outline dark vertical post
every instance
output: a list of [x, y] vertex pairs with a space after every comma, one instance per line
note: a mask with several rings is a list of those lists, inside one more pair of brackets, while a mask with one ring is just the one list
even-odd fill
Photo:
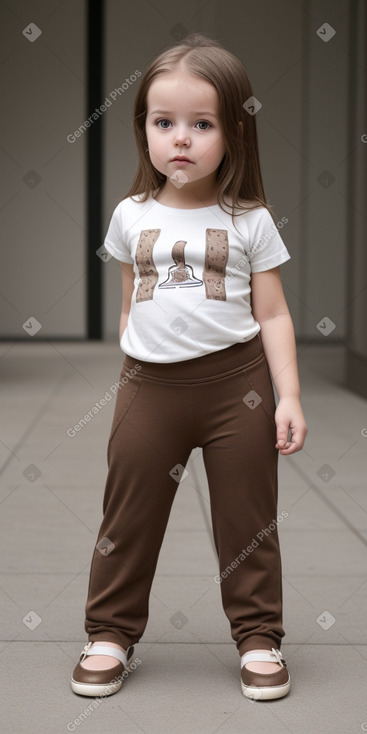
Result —
[[86, 202], [87, 210], [86, 214], [87, 260], [87, 339], [102, 339], [102, 261], [96, 254], [96, 250], [103, 244], [102, 237], [102, 192], [103, 178], [102, 174], [103, 156], [103, 114], [98, 112], [102, 103], [103, 85], [103, 69], [104, 53], [103, 49], [104, 29], [104, 0], [86, 0], [87, 22], [87, 120], [97, 109], [98, 119], [93, 121], [87, 131]]
[[[354, 259], [355, 253], [355, 213], [349, 201], [355, 201], [356, 195], [355, 179], [356, 175], [355, 171], [356, 167], [354, 153], [349, 155], [347, 170], [347, 188], [348, 198], [346, 222], [347, 227], [346, 236], [346, 241], [348, 243], [348, 265], [345, 270], [346, 284], [346, 336], [345, 343], [348, 349], [352, 349], [353, 339], [353, 312], [350, 306], [353, 296], [353, 283], [355, 271], [355, 263]], [[347, 130], [348, 140], [348, 150], [353, 151], [356, 146], [356, 107], [357, 103], [356, 98], [357, 87], [356, 76], [356, 62], [354, 56], [352, 56], [352, 49], [358, 48], [358, 35], [357, 30], [358, 14], [358, 10], [355, 3], [349, 2], [349, 47], [348, 70], [348, 126]]]

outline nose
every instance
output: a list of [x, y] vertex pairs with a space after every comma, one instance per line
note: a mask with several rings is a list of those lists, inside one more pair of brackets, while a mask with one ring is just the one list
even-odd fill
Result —
[[184, 145], [187, 147], [190, 145], [190, 138], [185, 129], [186, 128], [181, 128], [177, 130], [175, 138], [175, 145], [177, 145], [180, 147]]

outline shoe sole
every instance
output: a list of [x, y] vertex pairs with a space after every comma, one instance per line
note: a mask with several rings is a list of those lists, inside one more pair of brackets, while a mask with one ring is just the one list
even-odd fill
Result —
[[71, 687], [74, 692], [79, 695], [90, 696], [106, 696], [111, 695], [117, 692], [121, 688], [123, 681], [120, 681], [107, 684], [91, 684], [79, 682], [71, 678]]
[[243, 694], [246, 697], [253, 700], [268, 700], [277, 699], [285, 696], [289, 693], [290, 689], [290, 676], [287, 683], [277, 686], [260, 687], [252, 686], [246, 686], [241, 679], [241, 686]]

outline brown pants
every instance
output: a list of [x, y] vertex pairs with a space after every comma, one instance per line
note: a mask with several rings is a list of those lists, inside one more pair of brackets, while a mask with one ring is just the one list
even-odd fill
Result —
[[259, 333], [253, 339], [201, 357], [174, 363], [143, 362], [125, 354], [107, 451], [108, 471], [103, 503], [103, 518], [92, 560], [86, 609], [85, 629], [91, 641], [101, 640], [119, 643], [124, 649], [140, 641], [148, 621], [148, 602], [160, 551], [178, 483], [193, 448], [201, 447], [209, 487], [213, 534], [219, 561], [219, 571], [215, 581], [220, 585], [223, 608], [231, 627], [231, 634], [240, 655], [254, 648], [268, 649], [280, 646], [284, 633], [282, 626], [282, 585], [281, 562], [277, 529], [278, 453], [276, 447], [275, 398], [269, 369]]

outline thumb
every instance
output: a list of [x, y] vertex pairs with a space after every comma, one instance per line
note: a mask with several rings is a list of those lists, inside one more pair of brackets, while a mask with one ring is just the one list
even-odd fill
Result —
[[280, 425], [277, 429], [277, 441], [278, 445], [283, 446], [285, 446], [287, 441], [288, 431], [288, 427], [284, 425]]

